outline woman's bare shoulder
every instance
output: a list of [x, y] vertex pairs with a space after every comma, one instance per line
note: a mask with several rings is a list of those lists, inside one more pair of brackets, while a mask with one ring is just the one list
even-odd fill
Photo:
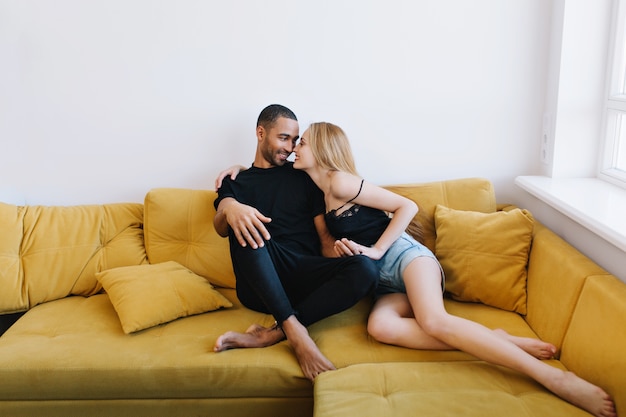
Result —
[[335, 171], [330, 174], [331, 179], [330, 186], [330, 191], [335, 198], [346, 201], [355, 197], [360, 190], [363, 179], [355, 175], [341, 171]]

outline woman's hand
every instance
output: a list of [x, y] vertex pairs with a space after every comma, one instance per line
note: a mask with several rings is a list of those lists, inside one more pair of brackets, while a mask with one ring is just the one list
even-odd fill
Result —
[[342, 257], [360, 255], [366, 256], [374, 260], [378, 260], [382, 258], [385, 252], [375, 247], [370, 247], [359, 244], [353, 241], [346, 238], [335, 241], [334, 249], [338, 256]]
[[217, 190], [221, 187], [223, 179], [229, 176], [234, 181], [239, 172], [248, 169], [241, 165], [235, 165], [230, 167], [225, 170], [221, 171], [215, 181], [215, 190]]

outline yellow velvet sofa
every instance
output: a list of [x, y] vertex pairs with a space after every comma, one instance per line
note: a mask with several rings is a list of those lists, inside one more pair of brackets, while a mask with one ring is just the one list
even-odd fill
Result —
[[[339, 370], [321, 374], [313, 385], [305, 379], [287, 341], [264, 349], [241, 349], [215, 353], [211, 350], [217, 337], [228, 330], [244, 331], [252, 322], [271, 326], [274, 318], [244, 308], [236, 298], [227, 242], [216, 234], [212, 226], [214, 191], [157, 188], [148, 192], [143, 204], [113, 204], [67, 207], [17, 206], [0, 203], [0, 311], [5, 331], [0, 338], [0, 415], [13, 416], [354, 416], [414, 415], [419, 416], [586, 416], [584, 412], [554, 396], [525, 376], [482, 362], [460, 351], [420, 351], [380, 344], [367, 335], [366, 322], [373, 301], [366, 298], [350, 309], [310, 326], [312, 338]], [[532, 218], [531, 213], [497, 203], [491, 182], [480, 178], [387, 187], [418, 202], [426, 243], [441, 259], [450, 291], [445, 301], [450, 312], [520, 336], [537, 337], [557, 345], [559, 352], [551, 365], [571, 370], [605, 389], [616, 401], [618, 413], [626, 414], [626, 286]]]

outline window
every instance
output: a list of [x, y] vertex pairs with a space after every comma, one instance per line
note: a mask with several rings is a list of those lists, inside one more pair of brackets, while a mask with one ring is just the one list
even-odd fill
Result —
[[612, 42], [609, 56], [608, 89], [605, 104], [605, 135], [603, 157], [600, 166], [599, 176], [603, 179], [626, 187], [626, 0], [619, 0], [614, 3], [615, 10], [613, 14], [614, 18], [612, 32]]

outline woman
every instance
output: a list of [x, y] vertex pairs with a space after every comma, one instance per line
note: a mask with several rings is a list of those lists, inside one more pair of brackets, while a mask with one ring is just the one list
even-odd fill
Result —
[[491, 363], [508, 367], [528, 375], [562, 398], [597, 416], [613, 417], [617, 415], [614, 403], [605, 391], [573, 374], [553, 367], [539, 360], [552, 357], [556, 350], [553, 345], [534, 339], [515, 337], [501, 330], [492, 330], [472, 321], [448, 314], [443, 303], [443, 272], [433, 253], [405, 232], [418, 210], [417, 206], [410, 200], [365, 181], [358, 176], [347, 137], [339, 126], [321, 122], [312, 124], [303, 134], [294, 151], [296, 156], [294, 167], [306, 171], [325, 195], [327, 226], [332, 235], [341, 239], [335, 242], [335, 250], [339, 256], [362, 254], [376, 260], [381, 270], [381, 279], [376, 301], [368, 321], [368, 332], [380, 342], [418, 349], [446, 350], [459, 349]]

